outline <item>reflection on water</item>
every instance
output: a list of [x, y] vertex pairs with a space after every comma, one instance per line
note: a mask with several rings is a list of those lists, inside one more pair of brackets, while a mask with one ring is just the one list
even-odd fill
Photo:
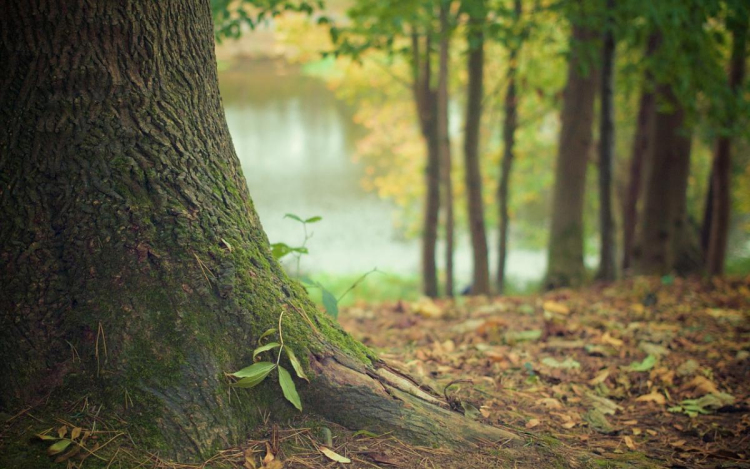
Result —
[[[417, 275], [419, 271], [419, 240], [404, 240], [393, 227], [392, 216], [395, 206], [362, 189], [359, 183], [363, 169], [352, 161], [355, 140], [360, 131], [352, 122], [351, 113], [320, 80], [302, 75], [298, 69], [269, 61], [243, 64], [241, 68], [220, 72], [220, 84], [229, 128], [257, 211], [271, 242], [282, 242], [298, 246], [304, 236], [299, 224], [283, 217], [285, 213], [294, 213], [302, 217], [323, 216], [323, 221], [311, 226], [314, 236], [307, 242], [311, 254], [302, 258], [301, 268], [304, 273], [325, 272], [335, 274], [362, 273], [375, 267], [383, 271], [406, 275]], [[544, 268], [544, 253], [529, 251], [511, 251], [509, 259], [509, 275], [523, 280], [538, 279]], [[456, 251], [456, 268], [460, 286], [470, 278], [470, 254], [464, 238]]]

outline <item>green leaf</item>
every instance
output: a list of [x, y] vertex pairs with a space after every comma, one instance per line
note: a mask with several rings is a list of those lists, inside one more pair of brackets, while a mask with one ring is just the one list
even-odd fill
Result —
[[305, 223], [305, 221], [295, 214], [288, 213], [286, 214], [285, 214], [284, 218], [289, 218], [297, 221], [301, 223]]
[[273, 258], [277, 260], [282, 258], [288, 254], [292, 252], [292, 248], [284, 243], [275, 243], [271, 245]]
[[276, 342], [271, 342], [267, 344], [266, 344], [255, 349], [253, 353], [253, 360], [255, 359], [257, 355], [266, 351], [271, 350], [280, 346], [280, 344]]
[[628, 368], [629, 371], [634, 372], [640, 372], [647, 371], [653, 368], [656, 363], [656, 357], [653, 355], [649, 355], [641, 362], [632, 362]]
[[309, 382], [309, 380], [305, 373], [303, 368], [301, 364], [291, 348], [287, 347], [283, 350], [285, 350], [288, 356], [294, 370], [299, 378], [303, 379]]
[[287, 370], [280, 366], [278, 367], [279, 377], [279, 381], [285, 398], [291, 403], [299, 410], [301, 411], [302, 409], [300, 398], [296, 390], [296, 388], [291, 376]]
[[259, 362], [252, 365], [230, 375], [243, 379], [233, 384], [234, 386], [242, 388], [251, 388], [261, 383], [276, 366], [276, 364], [269, 362]]
[[41, 439], [41, 440], [50, 441], [58, 440], [60, 438], [47, 434], [37, 434], [37, 437]]
[[273, 334], [277, 331], [276, 328], [270, 328], [261, 335], [258, 339], [259, 342], [263, 339]]
[[338, 306], [338, 301], [332, 293], [321, 286], [322, 296], [322, 301], [325, 308], [328, 314], [332, 316], [333, 318], [337, 318], [339, 313]]
[[72, 442], [71, 440], [67, 439], [63, 439], [48, 447], [47, 451], [49, 455], [54, 455], [59, 453], [65, 450]]
[[304, 221], [305, 224], [315, 223], [322, 220], [322, 217], [318, 216], [314, 216], [305, 220]]

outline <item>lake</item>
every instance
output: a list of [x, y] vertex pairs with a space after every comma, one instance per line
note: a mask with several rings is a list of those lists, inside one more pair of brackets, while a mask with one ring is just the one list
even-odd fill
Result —
[[[352, 160], [355, 143], [365, 133], [352, 120], [353, 109], [338, 100], [319, 78], [304, 75], [299, 68], [272, 60], [245, 61], [219, 73], [219, 80], [228, 124], [256, 209], [271, 242], [283, 242], [295, 247], [304, 240], [301, 224], [283, 217], [288, 212], [304, 217], [321, 216], [324, 220], [309, 227], [312, 235], [307, 244], [310, 254], [302, 258], [300, 269], [303, 273], [354, 274], [366, 272], [376, 267], [382, 271], [405, 276], [419, 276], [420, 244], [418, 239], [406, 239], [392, 222], [397, 206], [362, 188], [363, 167]], [[538, 280], [544, 272], [547, 257], [543, 251], [510, 250], [507, 275], [520, 282]], [[471, 259], [467, 234], [459, 235], [455, 258], [457, 286], [467, 285], [471, 275]], [[287, 267], [295, 274], [297, 264], [286, 261]], [[496, 235], [488, 233], [492, 249]]]

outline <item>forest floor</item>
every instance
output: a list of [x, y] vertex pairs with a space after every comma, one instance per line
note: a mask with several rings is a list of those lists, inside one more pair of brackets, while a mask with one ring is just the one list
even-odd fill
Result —
[[343, 327], [378, 352], [387, 361], [443, 392], [446, 386], [457, 381], [445, 391], [449, 398], [471, 403], [476, 418], [494, 425], [520, 427], [541, 438], [551, 437], [559, 441], [560, 448], [590, 452], [615, 462], [628, 460], [628, 454], [642, 456], [631, 460], [633, 467], [750, 467], [750, 278], [721, 281], [666, 279], [640, 278], [582, 290], [559, 290], [543, 295], [521, 297], [461, 298], [455, 301], [429, 301], [354, 306], [342, 311], [340, 318]]
[[[692, 467], [750, 468], [750, 278], [719, 281], [668, 279], [641, 278], [579, 290], [560, 290], [541, 295], [486, 298], [480, 297], [355, 305], [341, 309], [339, 320], [343, 327], [374, 350], [392, 367], [406, 372], [444, 396], [449, 403], [461, 406], [470, 418], [516, 431], [526, 444], [516, 451], [493, 442], [452, 450], [411, 446], [391, 436], [346, 430], [331, 423], [310, 418], [259, 429], [244, 446], [223, 451], [201, 465], [173, 465], [150, 454], [130, 455], [125, 445], [106, 458], [96, 456], [109, 467], [200, 468], [212, 467], [254, 469], [349, 467], [441, 468]], [[124, 434], [105, 430], [99, 437], [110, 441]], [[335, 460], [342, 458], [351, 461], [344, 466]]]

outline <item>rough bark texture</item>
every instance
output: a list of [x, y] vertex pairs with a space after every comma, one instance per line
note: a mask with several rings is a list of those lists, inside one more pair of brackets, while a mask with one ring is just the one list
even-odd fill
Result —
[[[674, 270], [688, 246], [689, 234], [687, 229], [686, 196], [689, 171], [691, 139], [688, 131], [684, 128], [685, 112], [668, 85], [658, 85], [657, 92], [657, 108], [652, 118], [652, 136], [646, 158], [646, 176], [642, 214], [637, 244], [633, 259], [636, 273], [663, 275]], [[662, 105], [660, 110], [659, 101]]]
[[[706, 217], [710, 226], [707, 252], [706, 265], [709, 275], [723, 275], [728, 236], [731, 201], [731, 140], [730, 136], [722, 135], [717, 142], [712, 171], [711, 189], [709, 193], [711, 206], [710, 217]], [[737, 95], [737, 90], [741, 89], [744, 78], [746, 55], [746, 43], [748, 31], [748, 18], [745, 13], [737, 17], [731, 26], [733, 31], [733, 44], [729, 70], [729, 86], [737, 101], [741, 101], [741, 97]]]
[[426, 186], [424, 216], [422, 239], [422, 289], [425, 296], [432, 297], [438, 297], [438, 289], [436, 256], [440, 203], [440, 187], [441, 181], [440, 158], [437, 111], [437, 92], [431, 84], [432, 67], [431, 62], [431, 46], [429, 34], [425, 35], [423, 53], [420, 47], [420, 37], [415, 31], [412, 35], [412, 52], [413, 92], [421, 130], [426, 145], [427, 155], [425, 170], [425, 182]]
[[636, 131], [633, 142], [629, 172], [629, 178], [623, 213], [623, 253], [622, 268], [624, 272], [630, 270], [638, 221], [638, 204], [643, 188], [643, 163], [649, 146], [651, 126], [650, 121], [654, 113], [655, 100], [653, 92], [649, 88], [650, 84], [645, 82], [641, 91]]
[[[11, 413], [28, 404], [39, 406], [38, 415], [54, 415], [69, 402], [84, 398], [99, 409], [99, 419], [110, 419], [137, 440], [141, 448], [180, 460], [194, 459], [243, 440], [260, 418], [257, 408], [272, 408], [275, 416], [290, 415], [292, 408], [282, 400], [273, 378], [255, 389], [230, 393], [225, 373], [249, 365], [257, 336], [278, 324], [283, 310], [283, 338], [311, 371], [311, 385], [297, 384], [309, 410], [318, 409], [333, 421], [352, 422], [346, 410], [309, 397], [359, 395], [358, 410], [377, 426], [430, 444], [454, 441], [467, 421], [431, 396], [399, 398], [411, 388], [318, 310], [299, 285], [289, 280], [271, 255], [268, 242], [253, 208], [229, 135], [219, 97], [210, 11], [208, 1], [113, 2], [13, 2], [0, 16], [0, 248], [0, 411]], [[41, 467], [21, 452], [1, 450], [2, 467]], [[429, 434], [412, 430], [410, 425], [432, 413], [450, 424]], [[344, 379], [328, 367], [331, 356], [355, 369]], [[466, 424], [468, 438], [483, 431], [474, 422]], [[508, 433], [489, 428], [489, 438], [506, 438]], [[28, 444], [28, 434], [16, 443]]]
[[[508, 87], [506, 93], [504, 105], [505, 111], [505, 118], [502, 132], [503, 136], [504, 148], [500, 171], [500, 181], [498, 187], [499, 229], [497, 283], [497, 294], [504, 294], [505, 274], [509, 221], [508, 207], [509, 203], [509, 190], [510, 176], [514, 155], [515, 133], [518, 126], [516, 81], [518, 56], [521, 43], [520, 42], [514, 43], [509, 52]], [[514, 0], [515, 23], [519, 23], [522, 12], [521, 0]]]
[[448, 93], [450, 30], [449, 17], [450, 1], [442, 1], [440, 5], [440, 42], [437, 99], [437, 128], [439, 143], [440, 160], [442, 172], [442, 184], [443, 206], [445, 218], [444, 222], [445, 236], [445, 295], [451, 298], [454, 294], [454, 201], [452, 178], [452, 163], [451, 146], [449, 132], [449, 91]]
[[486, 13], [483, 0], [479, 0], [476, 10], [471, 13], [468, 35], [469, 50], [468, 55], [468, 77], [464, 145], [465, 167], [465, 179], [468, 207], [469, 229], [472, 246], [473, 264], [473, 275], [471, 293], [475, 295], [490, 294], [488, 251], [484, 218], [484, 206], [482, 196], [482, 182], [480, 168], [480, 156], [479, 147], [483, 92], [484, 54], [484, 34], [481, 29], [484, 22]]
[[583, 260], [583, 211], [585, 184], [588, 156], [592, 143], [592, 128], [594, 117], [594, 104], [596, 92], [596, 80], [590, 66], [585, 67], [588, 71], [584, 74], [581, 53], [582, 43], [591, 42], [596, 36], [593, 31], [574, 25], [572, 29], [571, 42], [571, 53], [568, 71], [568, 79], [563, 95], [563, 106], [561, 118], [561, 128], [552, 205], [552, 217], [548, 256], [548, 268], [545, 285], [548, 289], [579, 284], [584, 279], [585, 271]]
[[607, 18], [603, 37], [601, 75], [599, 151], [599, 203], [600, 261], [597, 276], [598, 280], [613, 281], [616, 277], [615, 244], [615, 230], [612, 212], [612, 172], [614, 156], [615, 138], [614, 113], [614, 69], [615, 53], [614, 22], [611, 17], [614, 9], [614, 0], [607, 0]]

